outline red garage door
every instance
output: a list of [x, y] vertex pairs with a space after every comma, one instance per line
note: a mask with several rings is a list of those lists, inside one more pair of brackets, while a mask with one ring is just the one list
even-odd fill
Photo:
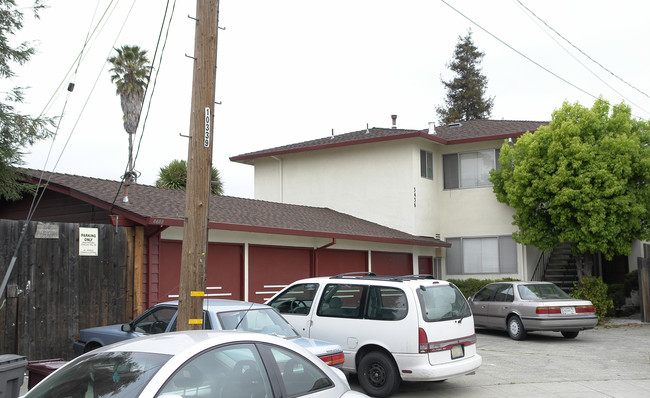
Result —
[[429, 274], [433, 275], [434, 274], [433, 269], [433, 257], [425, 256], [422, 256], [418, 257], [418, 266], [419, 270], [418, 273], [421, 274]]
[[316, 276], [328, 276], [337, 275], [342, 273], [355, 272], [366, 272], [368, 269], [367, 263], [368, 253], [364, 251], [342, 250], [326, 249], [324, 250], [316, 251]]
[[313, 250], [305, 248], [272, 247], [268, 246], [256, 246], [250, 245], [249, 250], [248, 265], [249, 263], [248, 282], [249, 291], [248, 296], [249, 301], [262, 303], [283, 287], [296, 280], [310, 277], [312, 254]]
[[[243, 247], [239, 245], [215, 244], [210, 242], [208, 249], [206, 276], [206, 298], [243, 299], [242, 282]], [[182, 245], [180, 241], [160, 241], [159, 291], [158, 300], [160, 302], [176, 298], [179, 293], [180, 270], [182, 255]]]
[[409, 275], [413, 274], [412, 254], [408, 253], [373, 252], [372, 253], [371, 258], [372, 272], [379, 275]]

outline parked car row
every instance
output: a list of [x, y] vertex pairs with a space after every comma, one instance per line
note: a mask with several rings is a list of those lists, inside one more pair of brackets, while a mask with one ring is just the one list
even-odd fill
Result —
[[52, 374], [30, 391], [26, 397], [72, 396], [83, 385], [81, 396], [133, 397], [176, 397], [195, 396], [256, 398], [285, 396], [360, 397], [365, 395], [352, 391], [343, 372], [357, 374], [360, 385], [369, 396], [387, 397], [396, 392], [402, 381], [441, 381], [452, 377], [474, 374], [481, 364], [481, 356], [477, 353], [475, 327], [506, 330], [512, 339], [520, 340], [533, 331], [557, 331], [567, 338], [575, 338], [580, 331], [593, 328], [597, 322], [592, 303], [585, 300], [576, 300], [550, 282], [503, 282], [488, 284], [467, 300], [454, 284], [425, 275], [381, 276], [369, 272], [297, 280], [269, 299], [267, 305], [231, 300], [204, 299], [204, 328], [215, 331], [176, 332], [178, 302], [170, 301], [154, 305], [130, 323], [81, 330], [73, 349], [80, 356]]
[[[205, 299], [203, 305], [203, 329], [235, 330], [255, 332], [270, 334], [291, 340], [295, 343], [307, 349], [330, 366], [341, 367], [344, 359], [341, 347], [332, 343], [303, 337], [280, 315], [269, 306], [242, 301], [219, 299]], [[177, 323], [178, 301], [169, 301], [154, 305], [128, 324], [120, 324], [84, 329], [80, 331], [78, 339], [73, 345], [74, 353], [78, 355], [119, 341], [141, 337], [145, 335], [172, 332], [177, 330]]]

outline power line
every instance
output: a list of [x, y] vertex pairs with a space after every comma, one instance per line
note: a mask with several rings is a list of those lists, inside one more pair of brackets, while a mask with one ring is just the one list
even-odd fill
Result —
[[614, 73], [592, 58], [554, 29], [550, 26], [543, 20], [534, 13], [518, 0], [515, 0], [536, 18], [539, 20], [561, 38], [590, 60], [596, 64], [616, 78], [630, 87], [635, 90], [647, 97], [650, 98], [650, 95], [649, 95], [626, 81]]
[[72, 137], [87, 105], [89, 102], [92, 95], [103, 72], [104, 67], [108, 61], [108, 58], [114, 47], [120, 35], [123, 30], [130, 15], [135, 5], [136, 1], [134, 1], [131, 5], [127, 14], [120, 28], [108, 54], [102, 66], [88, 95], [74, 124], [61, 152], [53, 169], [54, 170], [58, 164], [62, 157], [64, 152]]
[[[147, 108], [143, 122], [137, 147], [135, 156], [133, 158], [132, 168], [134, 169], [144, 135], [146, 125], [157, 80], [158, 75], [160, 71], [164, 51], [169, 33], [169, 31], [174, 14], [176, 0], [174, 1], [167, 26], [167, 31], [159, 59], [158, 64], [158, 68], [154, 68], [159, 47], [161, 42], [162, 33], [164, 29], [167, 18], [167, 14], [169, 9], [169, 0], [168, 0], [163, 17], [156, 46], [152, 60], [152, 70], [155, 70], [156, 72]], [[129, 167], [128, 162], [123, 176], [122, 176], [121, 181], [111, 206], [113, 206], [118, 197], [124, 183], [125, 177], [128, 172]], [[148, 79], [142, 105], [144, 104], [149, 88], [151, 74]], [[141, 118], [142, 114], [142, 109], [139, 118]]]
[[[617, 90], [599, 76], [576, 57], [552, 36], [546, 31], [529, 15], [524, 11], [525, 14], [545, 33], [559, 46], [570, 56], [577, 62], [591, 73], [595, 77], [608, 87], [630, 103], [646, 113], [650, 113], [644, 109], [640, 106], [636, 104], [631, 100]], [[524, 8], [548, 27], [561, 37], [563, 37], [559, 34], [538, 17], [518, 0], [514, 0], [522, 7]]]
[[444, 0], [441, 0], [443, 3], [476, 26], [495, 39], [518, 54], [537, 66], [550, 74], [575, 88], [580, 91], [594, 98], [594, 99], [598, 99], [598, 97], [590, 93], [567, 80], [558, 75], [540, 64], [513, 47], [507, 43], [484, 28], [476, 22], [452, 6]]
[[[70, 97], [72, 93], [74, 85], [68, 87], [66, 98], [56, 125], [52, 140], [45, 162], [41, 171], [34, 195], [13, 254], [5, 275], [0, 285], [0, 296], [3, 294], [12, 271], [18, 256], [18, 252], [26, 235], [28, 226], [45, 192], [45, 188], [51, 179], [51, 172], [48, 178], [46, 184], [41, 188], [44, 175], [44, 170], [47, 166], [52, 150], [55, 141]], [[52, 100], [60, 89], [76, 62], [76, 66], [71, 80], [75, 80], [82, 60], [82, 56], [91, 36], [90, 27], [88, 32], [81, 51], [66, 74], [50, 99], [39, 116], [40, 118], [45, 112]], [[58, 159], [53, 169], [54, 171], [58, 163]], [[61, 152], [61, 156], [65, 148]], [[69, 137], [73, 134], [71, 132]]]
[[[111, 7], [115, 0], [111, 0], [100, 17], [91, 33], [87, 34], [86, 39], [81, 50], [62, 79], [59, 84], [55, 89], [52, 95], [41, 111], [41, 115], [45, 114], [67, 80], [76, 64], [77, 64], [77, 69], [84, 57], [88, 54], [89, 50], [84, 52], [85, 48], [93, 46], [89, 43], [96, 39], [98, 35], [104, 28], [108, 20], [117, 7], [117, 2], [111, 10]], [[77, 70], [73, 73], [76, 74]]]
[[[160, 72], [164, 53], [169, 35], [169, 32], [174, 15], [176, 0], [174, 0], [167, 27], [158, 63], [158, 68], [155, 68], [156, 71], [150, 96], [142, 127], [141, 134], [133, 161], [133, 166], [135, 169], [135, 164], [138, 156], [145, 130], [146, 124], [150, 110], [151, 104], [155, 90], [158, 76]], [[168, 0], [158, 40], [153, 59], [155, 61], [165, 23], [165, 19], [167, 14], [167, 10], [169, 6], [169, 2]]]
[[[37, 188], [26, 219], [27, 224], [31, 219], [46, 189], [41, 190], [40, 197], [36, 200], [37, 194], [43, 180], [44, 171], [47, 167], [54, 143], [58, 134], [61, 122], [63, 119], [68, 102], [73, 90], [74, 84], [68, 87], [66, 98], [60, 114], [51, 144], [37, 184]], [[114, 2], [111, 0], [100, 19], [93, 30], [89, 27], [82, 49], [71, 67], [68, 71], [55, 91], [58, 92], [75, 64], [76, 62], [76, 66], [71, 80], [75, 81], [82, 61], [84, 52], [91, 38], [97, 30], [97, 28], [106, 15], [110, 7]], [[52, 169], [52, 173], [55, 170], [68, 144], [80, 117], [79, 116], [65, 143], [64, 147], [59, 155], [55, 164]], [[42, 116], [56, 94], [53, 94], [41, 113]], [[90, 96], [90, 93], [80, 113], [81, 116]], [[49, 175], [45, 185], [49, 183], [52, 174]], [[95, 89], [96, 81], [91, 92]], [[96, 6], [95, 13], [98, 10]]]
[[[479, 24], [455, 8], [446, 1], [445, 0], [441, 0], [443, 3], [463, 17], [492, 37], [501, 43], [529, 61], [540, 68], [553, 76], [578, 90], [587, 95], [595, 99], [600, 98], [564, 78], [555, 73], [527, 56], [484, 28]], [[632, 115], [640, 119], [642, 119], [641, 117]]]

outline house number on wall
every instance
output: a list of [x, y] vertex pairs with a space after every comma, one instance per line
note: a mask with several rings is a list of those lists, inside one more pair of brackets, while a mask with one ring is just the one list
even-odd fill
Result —
[[417, 198], [416, 189], [414, 186], [414, 207], [417, 207]]

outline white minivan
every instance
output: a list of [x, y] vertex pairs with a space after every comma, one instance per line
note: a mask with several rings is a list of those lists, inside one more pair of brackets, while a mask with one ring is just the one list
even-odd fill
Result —
[[368, 395], [386, 397], [396, 392], [401, 381], [437, 381], [460, 375], [473, 374], [481, 364], [482, 358], [477, 352], [473, 317], [468, 302], [456, 286], [446, 281], [433, 279], [431, 275], [381, 276], [370, 273], [353, 273], [327, 277], [310, 278], [296, 281], [269, 299], [267, 303], [278, 310], [303, 336], [333, 342], [341, 345], [345, 354], [344, 371], [358, 374], [359, 383]]

